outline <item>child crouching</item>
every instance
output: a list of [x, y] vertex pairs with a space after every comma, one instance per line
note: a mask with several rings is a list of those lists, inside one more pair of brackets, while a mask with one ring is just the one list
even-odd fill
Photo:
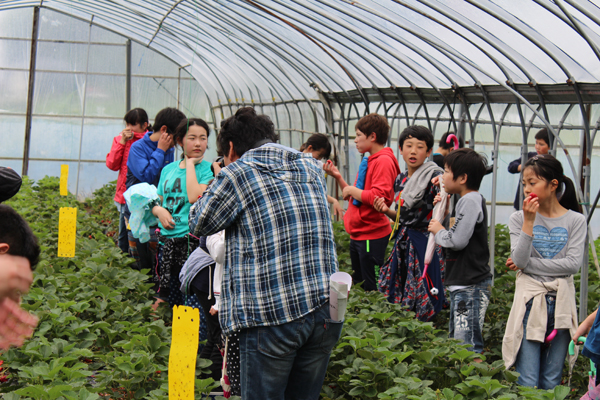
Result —
[[[445, 171], [443, 177], [446, 193], [461, 195], [454, 211], [455, 223], [449, 230], [445, 229], [438, 220], [432, 219], [429, 224], [429, 231], [435, 234], [436, 243], [446, 249], [445, 287], [448, 290], [451, 304], [449, 330], [449, 337], [458, 339], [470, 345], [469, 349], [480, 354], [483, 350], [482, 327], [489, 301], [492, 276], [489, 265], [488, 226], [486, 203], [484, 197], [478, 192], [487, 164], [483, 157], [470, 148], [464, 148], [453, 151], [445, 157]], [[436, 203], [440, 199], [438, 194]]]

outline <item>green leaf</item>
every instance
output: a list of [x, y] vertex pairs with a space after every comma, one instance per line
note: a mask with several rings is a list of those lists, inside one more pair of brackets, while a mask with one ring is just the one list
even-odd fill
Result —
[[520, 375], [521, 374], [515, 371], [505, 370], [504, 373], [505, 377], [508, 382], [512, 383], [517, 381]]
[[416, 352], [415, 357], [420, 359], [423, 360], [429, 364], [432, 362], [434, 355], [432, 352], [428, 351], [422, 351], [424, 352], [417, 353]]
[[48, 392], [49, 399], [55, 399], [63, 395], [63, 392], [68, 390], [72, 390], [74, 388], [70, 385], [58, 385], [49, 389]]
[[17, 395], [32, 397], [35, 399], [48, 399], [48, 395], [44, 389], [37, 386], [28, 386], [14, 391], [14, 393], [19, 394]]
[[369, 360], [370, 360], [374, 357], [373, 356], [372, 352], [364, 349], [358, 349], [357, 352], [360, 356]]
[[562, 400], [566, 398], [568, 396], [570, 391], [569, 387], [561, 386], [556, 386], [554, 389], [554, 395], [556, 400]]
[[351, 390], [350, 390], [348, 394], [352, 396], [357, 396], [361, 395], [364, 391], [365, 390], [361, 387], [355, 387]]
[[152, 352], [156, 352], [160, 347], [161, 346], [161, 342], [157, 335], [153, 334], [151, 334], [148, 338], [148, 344]]
[[81, 389], [80, 390], [78, 396], [79, 400], [96, 400], [100, 398], [100, 397], [98, 394], [89, 392], [87, 389], [83, 388]]

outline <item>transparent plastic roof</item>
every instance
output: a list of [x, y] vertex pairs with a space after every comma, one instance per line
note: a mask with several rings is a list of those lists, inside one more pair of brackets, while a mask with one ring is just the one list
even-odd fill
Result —
[[39, 6], [73, 16], [124, 36], [161, 53], [183, 67], [203, 86], [212, 104], [240, 101], [269, 102], [315, 98], [315, 85], [325, 92], [343, 92], [363, 88], [411, 87], [437, 90], [477, 85], [520, 84], [563, 84], [567, 81], [585, 83], [598, 82], [600, 77], [600, 8], [588, 0], [523, 1], [505, 0], [284, 0], [218, 0], [196, 1], [118, 0], [112, 1], [24, 0], [0, 2], [0, 10]]

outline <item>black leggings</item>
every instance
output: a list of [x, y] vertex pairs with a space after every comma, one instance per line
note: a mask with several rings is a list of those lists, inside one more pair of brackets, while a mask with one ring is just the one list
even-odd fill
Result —
[[373, 291], [377, 290], [377, 283], [378, 275], [376, 277], [375, 268], [383, 266], [385, 260], [385, 253], [388, 243], [388, 235], [381, 238], [369, 240], [350, 240], [350, 254], [353, 273], [353, 283], [358, 283], [363, 282], [363, 289], [366, 291]]
[[210, 376], [217, 382], [219, 382], [221, 377], [221, 371], [223, 358], [220, 351], [219, 346], [221, 339], [221, 328], [219, 323], [218, 314], [212, 316], [210, 313], [211, 305], [212, 307], [215, 303], [214, 295], [210, 300], [208, 298], [209, 294], [192, 287], [195, 294], [203, 310], [207, 326], [207, 341], [200, 355], [200, 358], [211, 360], [213, 364], [209, 367], [211, 372]]

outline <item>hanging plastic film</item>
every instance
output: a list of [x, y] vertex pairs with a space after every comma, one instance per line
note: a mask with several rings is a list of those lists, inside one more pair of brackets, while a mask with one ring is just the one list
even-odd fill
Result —
[[67, 164], [63, 164], [61, 165], [60, 186], [60, 195], [63, 196], [67, 196], [68, 192], [68, 185], [69, 165]]
[[77, 208], [73, 207], [60, 207], [59, 222], [58, 257], [74, 257], [75, 255], [76, 232], [77, 212]]
[[195, 374], [199, 337], [199, 326], [200, 320], [199, 309], [183, 306], [173, 306], [173, 313], [172, 338], [169, 360], [169, 399], [194, 400], [194, 393]]

